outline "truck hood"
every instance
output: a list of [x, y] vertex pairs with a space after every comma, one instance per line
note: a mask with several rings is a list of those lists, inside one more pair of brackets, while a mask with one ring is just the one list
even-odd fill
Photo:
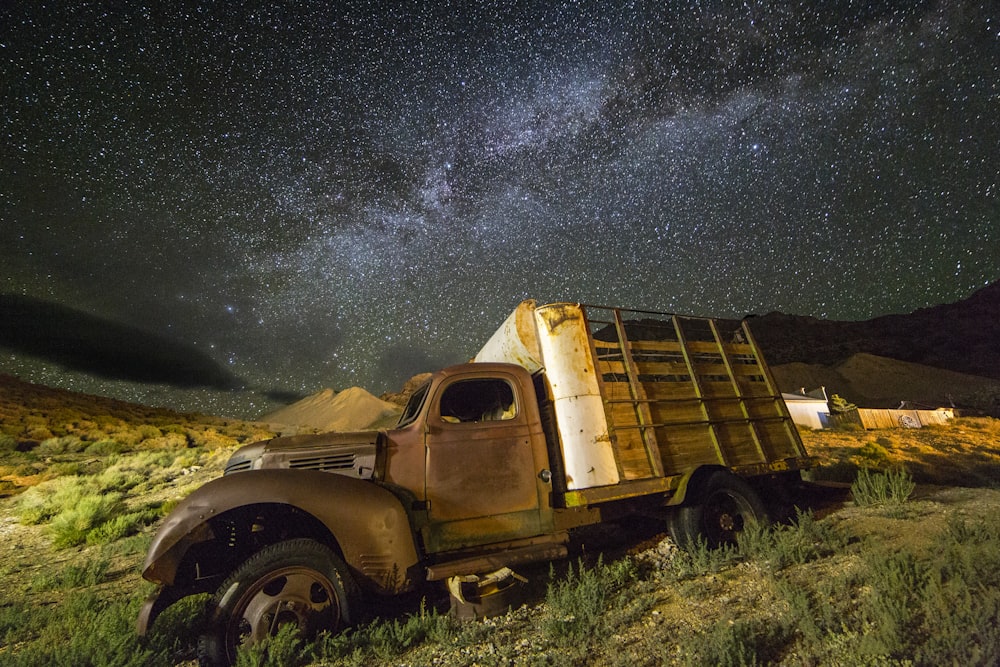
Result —
[[280, 437], [247, 445], [236, 451], [227, 462], [224, 474], [228, 475], [248, 470], [281, 468], [317, 470], [342, 474], [358, 478], [370, 479], [374, 473], [378, 440], [380, 436], [379, 431], [338, 432]]

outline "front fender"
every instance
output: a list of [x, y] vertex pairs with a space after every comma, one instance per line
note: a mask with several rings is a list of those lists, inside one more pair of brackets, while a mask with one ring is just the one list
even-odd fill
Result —
[[177, 505], [157, 531], [143, 566], [142, 577], [172, 587], [180, 563], [192, 545], [215, 538], [209, 521], [231, 510], [250, 505], [274, 504], [294, 507], [311, 515], [323, 524], [336, 539], [346, 563], [383, 592], [399, 592], [411, 586], [417, 576], [419, 561], [407, 512], [398, 498], [391, 492], [373, 482], [332, 473], [309, 470], [265, 469], [238, 473], [213, 480], [198, 489]]

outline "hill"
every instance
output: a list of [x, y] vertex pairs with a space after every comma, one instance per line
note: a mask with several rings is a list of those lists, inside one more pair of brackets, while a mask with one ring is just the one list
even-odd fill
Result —
[[352, 387], [340, 392], [327, 388], [264, 416], [261, 421], [270, 425], [272, 429], [287, 433], [315, 431], [353, 431], [380, 428], [394, 424], [400, 413], [398, 405], [379, 399], [360, 387]]
[[864, 353], [957, 372], [1000, 380], [1000, 280], [980, 289], [963, 301], [920, 309], [909, 314], [884, 316], [865, 321], [838, 321], [775, 313], [751, 318], [751, 330], [772, 366], [796, 362], [829, 366], [840, 364], [856, 354]]
[[897, 408], [901, 402], [929, 408], [944, 407], [961, 407], [996, 415], [1000, 393], [1000, 380], [937, 368], [864, 353], [857, 353], [838, 364], [828, 365], [794, 362], [771, 367], [775, 379], [782, 391], [792, 392], [824, 386], [829, 396], [835, 393], [863, 407], [876, 408]]
[[123, 455], [129, 452], [178, 449], [216, 451], [273, 436], [272, 432], [260, 424], [151, 407], [29, 383], [0, 373], [0, 455], [9, 454], [8, 460], [0, 462], [0, 497], [16, 494], [53, 476], [53, 469], [72, 473], [85, 471], [84, 462], [95, 461], [95, 457]]

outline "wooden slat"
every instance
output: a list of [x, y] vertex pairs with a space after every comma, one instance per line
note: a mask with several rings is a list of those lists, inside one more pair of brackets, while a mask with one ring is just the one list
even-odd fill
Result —
[[677, 353], [681, 351], [680, 343], [676, 341], [664, 340], [665, 341], [641, 340], [630, 340], [630, 346], [633, 351], [652, 352]]
[[659, 424], [682, 423], [697, 421], [706, 421], [706, 416], [702, 405], [696, 402], [687, 402], [673, 405], [653, 404], [650, 406], [653, 423]]
[[719, 464], [723, 463], [718, 458], [713, 449], [705, 446], [711, 437], [710, 429], [706, 423], [701, 425], [674, 427], [662, 427], [657, 429], [658, 440], [667, 444], [660, 449], [664, 462], [664, 467], [668, 470], [682, 470], [701, 465]]
[[646, 389], [647, 397], [653, 400], [672, 400], [676, 401], [688, 399], [689, 400], [697, 400], [697, 396], [694, 396], [690, 382], [659, 382], [657, 383], [646, 383]]
[[693, 353], [706, 353], [717, 354], [719, 351], [719, 345], [714, 341], [688, 341], [687, 344], [688, 350]]
[[662, 477], [664, 472], [655, 433], [650, 427], [652, 422], [650, 411], [644, 387], [639, 378], [640, 371], [631, 355], [631, 349], [626, 328], [621, 316], [621, 311], [616, 309], [614, 313], [615, 317], [615, 327], [622, 348], [624, 365], [629, 382], [631, 398], [635, 401], [632, 407], [639, 426], [639, 434], [645, 454], [650, 476]]
[[737, 397], [733, 387], [730, 383], [724, 382], [711, 382], [702, 382], [702, 391], [704, 395], [709, 398], [733, 398]]
[[590, 331], [600, 331], [602, 338], [613, 332], [617, 341], [590, 340], [619, 471], [623, 480], [650, 479], [650, 475], [667, 477], [700, 465], [715, 464], [753, 468], [774, 460], [803, 456], [790, 436], [780, 396], [759, 357], [759, 351], [745, 324], [736, 332], [726, 329], [725, 338], [744, 342], [723, 341], [719, 329], [713, 320], [665, 315], [658, 326], [622, 321], [622, 312], [610, 308], [588, 324]]
[[[659, 362], [637, 361], [636, 365], [640, 375], [679, 375], [688, 373], [687, 366], [682, 362]], [[627, 376], [626, 366], [623, 361], [602, 361], [598, 363], [598, 372], [615, 374], [616, 375]]]

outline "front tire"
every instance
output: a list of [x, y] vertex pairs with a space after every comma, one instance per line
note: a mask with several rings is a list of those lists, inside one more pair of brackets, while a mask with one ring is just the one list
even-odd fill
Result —
[[671, 515], [668, 523], [671, 536], [678, 545], [686, 547], [696, 543], [700, 537], [710, 548], [735, 544], [737, 537], [750, 522], [770, 523], [770, 517], [766, 506], [754, 489], [744, 479], [725, 471], [716, 471], [708, 477], [695, 503], [678, 507]]
[[209, 631], [199, 640], [199, 660], [202, 665], [230, 665], [235, 663], [240, 646], [256, 643], [277, 633], [280, 626], [289, 623], [295, 624], [303, 637], [310, 639], [323, 630], [337, 632], [350, 624], [355, 594], [354, 585], [342, 560], [328, 548], [311, 539], [294, 539], [270, 545], [255, 554], [236, 569], [219, 588], [211, 603]]

